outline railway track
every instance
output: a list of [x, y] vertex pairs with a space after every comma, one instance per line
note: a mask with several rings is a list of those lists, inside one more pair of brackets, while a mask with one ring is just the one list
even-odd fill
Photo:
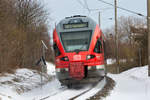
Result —
[[[67, 87], [63, 87], [59, 90], [61, 91], [56, 92], [55, 94], [44, 97], [38, 100], [53, 100], [57, 98], [57, 100], [73, 100], [82, 98], [82, 99], [84, 98], [85, 99], [89, 98], [94, 95], [104, 87], [106, 83], [106, 78], [104, 78], [97, 83], [93, 85], [94, 84], [86, 86], [82, 89], [76, 89], [78, 90], [74, 89], [68, 89]], [[69, 94], [73, 94], [74, 95], [69, 95]], [[96, 90], [98, 91], [95, 91]]]
[[73, 97], [68, 100], [79, 100], [77, 99], [82, 100], [80, 99], [84, 100], [89, 98], [94, 95], [99, 91], [102, 89], [103, 89], [104, 85], [105, 87], [106, 82], [106, 78], [104, 77], [103, 79], [99, 81], [99, 82], [89, 89], [81, 93], [80, 94]]
[[52, 96], [56, 95], [68, 89], [66, 88], [68, 87], [62, 87], [58, 89], [58, 91], [50, 95], [44, 97], [38, 100], [45, 100], [51, 97]]
[[78, 95], [71, 98], [68, 100], [74, 100], [79, 97], [91, 90], [92, 88], [89, 89], [83, 92]]

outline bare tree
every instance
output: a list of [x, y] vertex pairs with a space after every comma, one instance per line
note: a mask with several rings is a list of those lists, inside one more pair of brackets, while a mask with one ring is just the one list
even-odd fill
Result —
[[[0, 72], [11, 71], [19, 67], [30, 67], [35, 66], [35, 62], [41, 57], [41, 40], [44, 40], [50, 48], [49, 41], [50, 41], [48, 37], [49, 37], [48, 32], [47, 23], [47, 19], [48, 15], [42, 4], [36, 0], [0, 0], [0, 52], [1, 50], [0, 57]], [[50, 50], [49, 51], [49, 58], [53, 59], [54, 58], [50, 57], [52, 54]]]
[[[144, 19], [132, 17], [125, 17], [123, 16], [118, 19], [118, 27], [119, 43], [119, 51], [118, 49], [119, 54], [119, 58], [121, 59], [125, 59], [128, 64], [130, 67], [133, 66], [137, 66], [139, 61], [139, 51], [138, 51], [140, 46], [144, 46], [142, 48], [143, 51], [147, 49], [144, 48], [146, 44], [145, 45], [146, 41], [144, 37], [143, 40], [143, 41], [142, 45], [138, 45], [134, 40], [132, 36], [131, 26], [135, 27], [136, 28], [141, 28], [143, 29], [146, 25], [146, 20]], [[108, 45], [113, 46], [111, 45], [115, 45], [113, 38], [114, 36], [114, 27], [112, 27], [110, 28], [105, 30], [104, 33], [107, 34], [107, 41]], [[111, 47], [108, 48], [108, 52], [109, 51], [111, 55], [112, 56], [108, 55], [109, 57], [113, 57], [116, 55], [113, 55], [114, 51], [114, 49], [113, 49], [115, 46], [113, 48]], [[111, 33], [111, 37], [110, 39], [110, 35]], [[145, 55], [144, 53], [143, 56]]]

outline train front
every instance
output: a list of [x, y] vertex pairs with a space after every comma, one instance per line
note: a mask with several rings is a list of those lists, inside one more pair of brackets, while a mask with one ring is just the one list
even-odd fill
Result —
[[57, 77], [58, 77], [60, 81], [61, 81], [72, 79], [77, 80], [82, 80], [91, 77], [96, 77], [103, 76], [105, 75], [104, 60], [104, 54], [102, 33], [98, 26], [93, 20], [88, 17], [84, 16], [75, 16], [71, 17], [68, 17], [64, 19], [58, 23], [53, 33], [53, 45], [55, 53], [55, 60]]

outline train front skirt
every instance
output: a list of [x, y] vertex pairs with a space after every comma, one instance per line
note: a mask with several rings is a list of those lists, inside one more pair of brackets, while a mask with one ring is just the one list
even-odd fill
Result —
[[81, 70], [77, 70], [76, 71], [75, 66], [70, 70], [72, 71], [69, 71], [70, 69], [69, 70], [66, 68], [59, 70], [61, 69], [56, 69], [56, 73], [57, 77], [62, 84], [64, 85], [73, 84], [77, 82], [78, 84], [78, 82], [83, 83], [89, 83], [98, 82], [102, 78], [106, 76], [106, 73], [104, 65], [90, 66], [82, 66], [81, 62], [78, 67], [82, 67], [81, 68], [77, 68]]

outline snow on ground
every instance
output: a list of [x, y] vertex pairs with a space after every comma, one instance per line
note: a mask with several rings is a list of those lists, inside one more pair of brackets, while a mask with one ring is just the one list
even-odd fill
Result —
[[49, 94], [50, 91], [52, 94], [58, 90], [61, 86], [59, 82], [55, 77], [55, 66], [53, 64], [47, 63], [48, 67], [48, 74], [43, 74], [42, 81], [43, 85], [41, 88], [41, 77], [40, 75], [36, 70], [26, 69], [25, 68], [16, 70], [16, 73], [14, 74], [6, 74], [0, 77], [0, 100], [33, 100], [38, 100], [38, 98], [40, 98]]
[[[40, 100], [40, 98], [46, 97], [51, 95], [51, 97], [46, 99], [47, 100], [58, 100], [60, 97], [60, 100], [66, 100], [84, 90], [87, 90], [90, 86], [85, 87], [84, 89], [78, 90], [70, 90], [68, 89], [64, 91], [62, 88], [63, 88], [55, 76], [55, 67], [53, 64], [47, 63], [48, 70], [48, 74], [44, 75], [42, 78], [44, 82], [42, 83], [44, 83], [42, 87], [40, 87], [41, 82], [41, 78], [39, 73], [36, 72], [38, 71], [26, 69], [18, 69], [15, 74], [10, 74], [0, 75], [0, 100]], [[148, 65], [143, 67], [139, 67], [128, 70], [119, 74], [108, 74], [108, 76], [112, 78], [116, 83], [116, 87], [115, 85], [114, 90], [111, 91], [110, 95], [103, 99], [106, 100], [150, 100], [150, 76], [149, 78], [147, 74], [148, 69]], [[82, 96], [83, 97], [78, 98], [78, 100], [84, 100], [88, 97], [91, 96], [96, 93], [96, 91], [100, 90], [102, 88], [97, 87], [95, 88], [94, 88], [90, 91]], [[54, 95], [58, 94], [57, 95], [57, 96]]]
[[92, 89], [80, 97], [79, 97], [74, 100], [85, 100], [89, 98], [94, 95], [105, 86], [106, 82], [105, 78], [104, 80], [103, 80], [100, 82], [93, 88], [92, 84], [87, 84], [83, 87], [79, 89], [67, 89], [64, 91], [59, 93], [59, 94], [49, 97], [51, 98], [45, 99], [48, 100], [70, 100], [71, 98], [76, 96], [90, 89]]
[[109, 96], [104, 100], [150, 100], [150, 77], [148, 77], [148, 66], [143, 66], [145, 67], [140, 67], [134, 68], [130, 70], [123, 72], [120, 74], [108, 74], [108, 76], [115, 80], [116, 84], [115, 88], [114, 89], [111, 93], [110, 96]]
[[[131, 69], [127, 71], [123, 72], [119, 74], [108, 74], [108, 76], [115, 80], [116, 84], [116, 85], [110, 94], [110, 95], [105, 98], [102, 99], [107, 100], [150, 100], [150, 77], [148, 77], [148, 67], [146, 66], [142, 67], [139, 67]], [[78, 90], [68, 90], [66, 91], [48, 99], [45, 100], [55, 100], [53, 99], [62, 100], [69, 100], [69, 98], [73, 96], [76, 92], [76, 94], [80, 91]], [[94, 95], [96, 92], [97, 91], [101, 89], [102, 88], [97, 87], [95, 88], [94, 88], [90, 91], [82, 96], [76, 99], [77, 100], [86, 100], [86, 98], [87, 98]], [[101, 85], [103, 84], [98, 84]]]
[[[107, 60], [106, 58], [106, 63], [107, 65], [111, 65], [115, 63], [116, 63], [116, 59], [108, 58]], [[125, 59], [120, 59], [119, 61], [120, 63], [124, 63], [128, 61]]]
[[94, 95], [104, 88], [104, 87], [106, 83], [106, 79], [103, 80], [97, 84], [94, 88], [91, 89], [93, 90], [91, 90], [85, 94], [75, 100], [86, 100]]
[[51, 63], [47, 63], [47, 73], [50, 75], [55, 76], [56, 75], [55, 70], [55, 65]]
[[117, 61], [114, 59], [110, 59], [112, 58], [106, 60], [107, 65], [110, 65], [115, 63]]

